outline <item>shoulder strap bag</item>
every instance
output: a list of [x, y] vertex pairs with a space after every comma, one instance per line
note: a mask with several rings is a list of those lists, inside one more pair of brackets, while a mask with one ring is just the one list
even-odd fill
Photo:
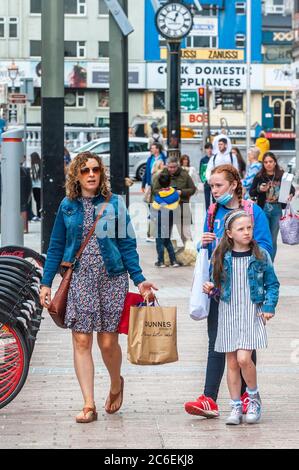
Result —
[[66, 268], [61, 282], [58, 289], [48, 307], [48, 311], [56, 325], [62, 328], [66, 328], [64, 323], [67, 304], [67, 298], [73, 272], [75, 266], [83, 252], [94, 232], [98, 221], [102, 217], [103, 213], [107, 206], [111, 197], [111, 193], [106, 199], [104, 204], [94, 222], [94, 223], [87, 236], [76, 255], [73, 263], [63, 263], [63, 267]]

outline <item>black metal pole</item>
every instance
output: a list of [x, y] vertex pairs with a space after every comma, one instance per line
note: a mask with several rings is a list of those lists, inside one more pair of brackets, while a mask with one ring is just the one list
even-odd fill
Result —
[[42, 117], [42, 189], [41, 193], [42, 215], [41, 238], [41, 252], [45, 254], [48, 248], [52, 229], [58, 207], [65, 194], [64, 187], [64, 3], [60, 0], [42, 0]]
[[[109, 34], [110, 81], [110, 169], [111, 187], [113, 192], [125, 197], [127, 207], [129, 204], [129, 193], [128, 188], [125, 183], [125, 178], [129, 176], [128, 130], [129, 125], [128, 120], [128, 40], [122, 33], [110, 11]], [[127, 0], [119, 0], [119, 3], [127, 15]]]
[[172, 155], [178, 158], [180, 157], [181, 127], [180, 98], [180, 90], [181, 86], [180, 81], [181, 72], [180, 74], [181, 59], [180, 55], [181, 41], [168, 41], [168, 50], [167, 73], [167, 80], [168, 84], [167, 89], [168, 96], [167, 103], [167, 132], [168, 152], [168, 156]]

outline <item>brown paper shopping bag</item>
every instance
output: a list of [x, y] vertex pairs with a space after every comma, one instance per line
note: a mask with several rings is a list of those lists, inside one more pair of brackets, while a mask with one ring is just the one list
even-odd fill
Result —
[[174, 362], [178, 360], [177, 344], [176, 307], [172, 307], [152, 306], [148, 305], [139, 307], [131, 307], [130, 311], [130, 315], [128, 339], [128, 351], [127, 355], [128, 359], [132, 364], [147, 365], [153, 365]]

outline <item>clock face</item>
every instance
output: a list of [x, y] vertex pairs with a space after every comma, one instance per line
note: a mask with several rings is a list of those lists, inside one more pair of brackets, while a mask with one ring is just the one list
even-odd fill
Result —
[[168, 3], [159, 8], [156, 14], [156, 25], [158, 29], [160, 34], [164, 37], [168, 39], [175, 39], [182, 38], [188, 35], [193, 25], [193, 18], [191, 13], [189, 9], [184, 5], [180, 3]]

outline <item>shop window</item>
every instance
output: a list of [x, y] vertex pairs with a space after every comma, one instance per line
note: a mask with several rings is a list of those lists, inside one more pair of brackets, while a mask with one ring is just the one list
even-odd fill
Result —
[[235, 43], [237, 48], [244, 48], [245, 46], [245, 35], [243, 34], [236, 34], [235, 37]]
[[109, 58], [109, 41], [99, 41], [98, 46], [98, 54], [99, 58]]
[[109, 13], [107, 6], [104, 0], [99, 0], [99, 4], [98, 7], [99, 11], [99, 15], [108, 15]]
[[109, 108], [109, 90], [100, 90], [98, 93], [98, 107], [105, 108]]
[[9, 38], [18, 38], [18, 18], [14, 17], [10, 17], [9, 20]]
[[5, 36], [5, 18], [1, 17], [0, 18], [0, 38], [4, 38]]
[[235, 6], [236, 10], [236, 14], [243, 15], [247, 14], [246, 13], [246, 3], [244, 2], [236, 2]]
[[155, 91], [154, 94], [153, 99], [154, 97], [153, 104], [154, 109], [163, 110], [166, 108], [165, 103], [165, 92], [163, 91]]

